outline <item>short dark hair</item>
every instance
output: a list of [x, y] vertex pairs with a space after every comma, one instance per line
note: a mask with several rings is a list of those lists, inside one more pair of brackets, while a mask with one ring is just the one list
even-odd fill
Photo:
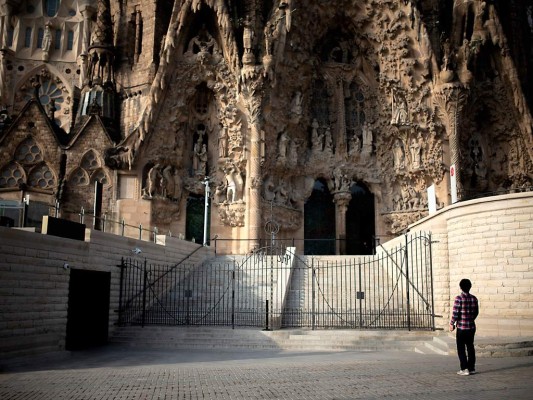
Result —
[[472, 286], [472, 285], [471, 281], [468, 279], [462, 279], [459, 285], [462, 291], [466, 293], [468, 293], [470, 290]]

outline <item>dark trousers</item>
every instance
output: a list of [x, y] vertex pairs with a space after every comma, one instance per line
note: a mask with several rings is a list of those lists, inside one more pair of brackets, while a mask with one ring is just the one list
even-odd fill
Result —
[[461, 370], [467, 369], [471, 371], [475, 370], [475, 366], [476, 360], [474, 344], [474, 338], [476, 330], [474, 329], [465, 330], [457, 329], [456, 336], [457, 351], [460, 362], [460, 366]]

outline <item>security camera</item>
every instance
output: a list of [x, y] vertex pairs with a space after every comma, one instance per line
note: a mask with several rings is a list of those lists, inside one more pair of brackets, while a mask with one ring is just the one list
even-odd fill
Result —
[[66, 270], [70, 268], [70, 265], [69, 264], [65, 262], [63, 266], [64, 269]]

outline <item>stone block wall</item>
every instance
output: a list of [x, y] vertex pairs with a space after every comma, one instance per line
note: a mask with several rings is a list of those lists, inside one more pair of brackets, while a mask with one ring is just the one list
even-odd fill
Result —
[[[163, 245], [133, 239], [96, 231], [89, 231], [84, 242], [18, 230], [0, 227], [0, 252], [3, 256], [0, 262], [0, 358], [6, 358], [61, 350], [65, 349], [70, 270], [74, 268], [79, 269], [111, 272], [111, 286], [109, 316], [109, 336], [113, 333], [118, 317], [120, 278], [120, 263], [122, 257], [140, 257], [154, 263], [169, 264], [178, 262], [200, 246], [199, 245], [170, 237], [166, 238]], [[212, 249], [203, 247], [191, 257], [190, 262], [199, 262], [212, 255]], [[133, 248], [139, 248], [143, 251], [138, 256], [132, 253]], [[69, 265], [69, 269], [64, 268], [65, 262]]]
[[478, 335], [485, 336], [533, 336], [533, 193], [517, 193], [508, 195], [491, 197], [457, 203], [411, 226], [411, 230], [421, 230], [432, 231], [434, 240], [433, 257], [436, 314], [444, 316], [437, 320], [439, 326], [447, 330], [453, 298], [460, 293], [459, 282], [462, 278], [471, 279], [473, 286], [471, 292], [478, 297], [480, 304], [480, 314], [477, 321]]

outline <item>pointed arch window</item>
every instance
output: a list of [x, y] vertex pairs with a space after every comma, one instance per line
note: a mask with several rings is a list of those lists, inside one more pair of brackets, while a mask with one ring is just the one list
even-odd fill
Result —
[[7, 45], [8, 47], [12, 47], [13, 43], [14, 30], [12, 26], [8, 26], [7, 31]]
[[28, 179], [28, 185], [32, 187], [43, 189], [53, 188], [56, 184], [55, 174], [51, 171], [51, 169], [44, 163], [34, 168], [30, 173]]
[[42, 48], [43, 39], [44, 35], [44, 31], [43, 28], [39, 28], [38, 30], [37, 47], [38, 48]]
[[91, 178], [91, 182], [98, 182], [102, 184], [103, 185], [108, 185], [109, 183], [109, 181], [106, 174], [103, 169], [98, 169], [92, 174]]
[[17, 162], [12, 162], [0, 170], [0, 188], [18, 187], [20, 184], [24, 183], [25, 178], [25, 174], [23, 168]]
[[326, 85], [322, 80], [318, 80], [314, 82], [313, 89], [313, 95], [312, 112], [313, 116], [319, 123], [320, 127], [326, 127], [330, 125], [329, 108], [329, 97]]
[[349, 88], [349, 96], [345, 100], [345, 115], [347, 134], [349, 138], [361, 133], [362, 127], [365, 122], [366, 118], [364, 111], [364, 104], [365, 96], [357, 84], [352, 82]]
[[98, 169], [100, 167], [100, 163], [96, 154], [93, 150], [89, 150], [83, 157], [81, 161], [80, 166], [84, 169], [90, 171]]
[[50, 17], [54, 17], [57, 13], [60, 5], [60, 0], [45, 0], [45, 9], [46, 15]]
[[87, 173], [84, 169], [80, 168], [77, 168], [71, 175], [69, 181], [72, 186], [84, 186], [88, 185], [89, 181], [89, 177]]
[[30, 48], [31, 46], [32, 27], [26, 27], [25, 31], [24, 42], [24, 47], [26, 48]]
[[61, 48], [61, 44], [62, 32], [60, 29], [57, 29], [55, 32], [54, 48], [57, 50], [58, 50]]
[[34, 139], [30, 137], [22, 142], [18, 147], [15, 152], [15, 160], [24, 165], [29, 165], [38, 163], [43, 161], [43, 156], [42, 152], [40, 148]]
[[74, 32], [71, 30], [69, 30], [67, 34], [67, 50], [73, 50], [74, 38]]

